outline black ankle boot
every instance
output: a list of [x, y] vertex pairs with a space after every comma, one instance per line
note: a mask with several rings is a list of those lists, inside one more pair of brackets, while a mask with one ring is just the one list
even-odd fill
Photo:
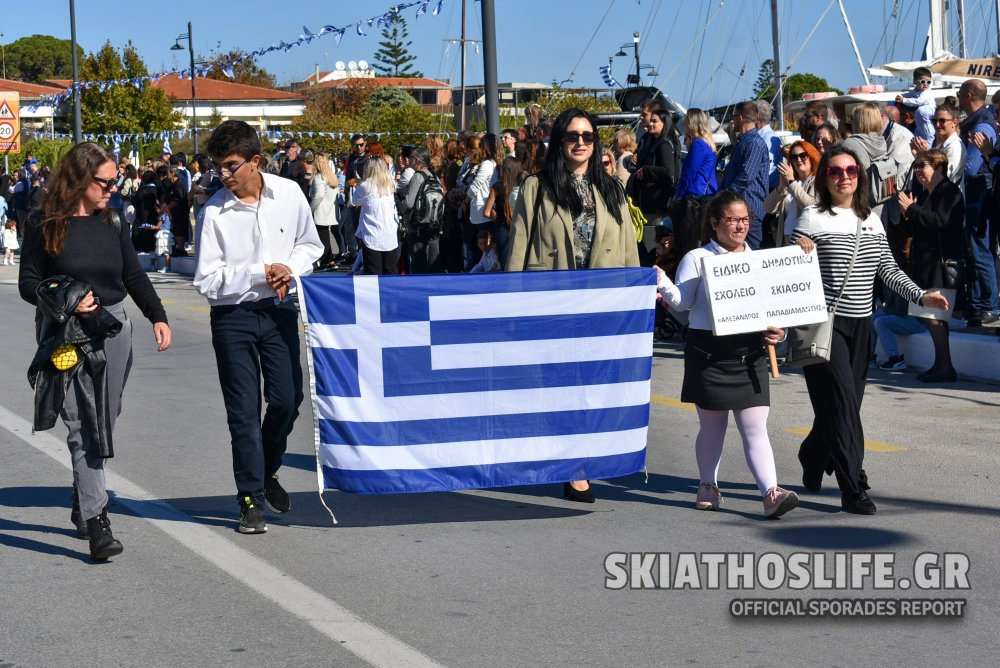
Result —
[[83, 521], [80, 511], [78, 495], [74, 493], [72, 499], [71, 522], [75, 525], [78, 539], [87, 539], [89, 535], [87, 522]]
[[123, 548], [122, 543], [113, 537], [106, 507], [99, 516], [87, 520], [87, 526], [89, 534], [90, 548], [90, 554], [94, 560], [105, 560], [122, 552]]

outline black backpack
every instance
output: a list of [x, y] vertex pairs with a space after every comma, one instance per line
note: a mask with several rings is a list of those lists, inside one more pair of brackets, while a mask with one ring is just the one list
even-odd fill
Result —
[[426, 231], [433, 235], [439, 235], [443, 229], [445, 205], [445, 194], [441, 183], [430, 171], [420, 171], [425, 178], [419, 189], [411, 212], [410, 223], [420, 232]]

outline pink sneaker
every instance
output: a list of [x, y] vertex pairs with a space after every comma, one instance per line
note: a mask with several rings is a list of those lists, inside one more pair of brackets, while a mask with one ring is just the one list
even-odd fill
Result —
[[708, 482], [703, 482], [699, 485], [695, 507], [699, 510], [717, 510], [721, 504], [722, 500], [721, 492], [716, 484]]
[[797, 495], [793, 492], [776, 486], [771, 488], [763, 497], [764, 513], [766, 518], [777, 518], [795, 508], [800, 504]]

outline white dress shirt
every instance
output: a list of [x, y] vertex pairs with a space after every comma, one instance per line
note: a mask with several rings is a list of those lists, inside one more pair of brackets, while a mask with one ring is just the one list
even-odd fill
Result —
[[394, 190], [385, 195], [378, 193], [371, 181], [362, 181], [357, 187], [354, 194], [354, 200], [361, 208], [356, 237], [368, 249], [383, 252], [395, 250], [398, 246], [398, 220], [395, 203]]
[[285, 264], [297, 276], [311, 273], [313, 263], [323, 255], [323, 248], [314, 224], [310, 207], [297, 182], [261, 172], [264, 183], [258, 202], [251, 204], [243, 203], [228, 188], [224, 188], [211, 197], [201, 209], [197, 223], [196, 269], [193, 283], [198, 292], [205, 296], [211, 305], [230, 305], [277, 296], [264, 277], [264, 264]]

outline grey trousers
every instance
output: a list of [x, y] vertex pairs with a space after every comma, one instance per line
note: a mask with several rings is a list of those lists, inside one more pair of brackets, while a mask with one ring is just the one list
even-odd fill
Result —
[[[90, 456], [93, 429], [85, 423], [86, 417], [79, 409], [78, 394], [82, 391], [76, 379], [67, 391], [61, 417], [68, 430], [67, 443], [71, 456], [75, 490], [79, 498], [81, 515], [84, 520], [97, 517], [108, 503], [104, 470], [105, 458]], [[123, 323], [123, 328], [116, 337], [105, 340], [104, 344], [107, 361], [107, 381], [112, 429], [121, 410], [121, 399], [132, 361], [132, 323], [126, 316], [123, 303], [104, 307]]]

